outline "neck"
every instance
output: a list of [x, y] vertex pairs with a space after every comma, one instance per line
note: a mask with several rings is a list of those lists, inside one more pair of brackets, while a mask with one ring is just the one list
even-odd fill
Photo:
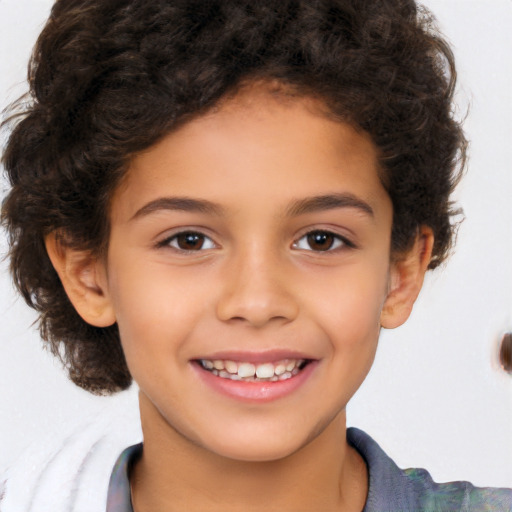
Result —
[[144, 436], [144, 448], [142, 458], [135, 466], [131, 478], [134, 512], [144, 512], [152, 510], [165, 510], [170, 512], [180, 510], [222, 512], [240, 511], [308, 511], [312, 510], [358, 512], [363, 509], [367, 492], [367, 468], [361, 457], [346, 441], [346, 420], [344, 411], [337, 416], [321, 434], [294, 453], [280, 460], [260, 462], [252, 462], [229, 459], [214, 453], [188, 440], [170, 426], [143, 394], [140, 398], [142, 424]]

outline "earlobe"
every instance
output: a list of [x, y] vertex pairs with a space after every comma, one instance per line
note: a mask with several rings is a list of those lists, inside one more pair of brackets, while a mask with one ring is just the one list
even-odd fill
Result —
[[404, 255], [391, 264], [388, 293], [381, 314], [381, 326], [390, 329], [395, 328], [403, 324], [410, 315], [415, 301], [421, 289], [426, 272], [431, 258], [434, 239], [433, 232], [429, 227], [421, 226], [412, 248]]
[[46, 249], [49, 257], [73, 306], [84, 321], [97, 327], [108, 327], [116, 322], [114, 311], [108, 293], [108, 285], [106, 271], [104, 263], [87, 251], [73, 249], [61, 241], [54, 231], [45, 238]]

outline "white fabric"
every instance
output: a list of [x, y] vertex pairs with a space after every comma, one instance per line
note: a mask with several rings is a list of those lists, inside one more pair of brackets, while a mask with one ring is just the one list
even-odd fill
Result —
[[117, 417], [102, 417], [91, 419], [88, 424], [75, 430], [63, 441], [61, 437], [48, 438], [47, 442], [31, 447], [17, 460], [16, 464], [0, 475], [0, 512], [104, 512], [109, 481], [113, 466], [119, 455], [127, 446], [142, 441], [142, 436], [138, 411], [134, 410]]

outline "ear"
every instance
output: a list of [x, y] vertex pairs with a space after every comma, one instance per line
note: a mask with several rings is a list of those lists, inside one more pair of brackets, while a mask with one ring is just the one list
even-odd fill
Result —
[[68, 297], [78, 313], [85, 322], [97, 327], [108, 327], [117, 321], [108, 295], [107, 276], [105, 265], [99, 258], [95, 257], [88, 251], [77, 250], [70, 247], [61, 240], [55, 232], [45, 237], [45, 243], [48, 255], [59, 277]]
[[421, 226], [411, 249], [394, 261], [391, 265], [389, 283], [389, 290], [381, 314], [381, 326], [390, 329], [400, 326], [407, 320], [411, 313], [415, 301], [421, 289], [423, 282], [431, 257], [434, 240], [433, 232], [429, 227]]

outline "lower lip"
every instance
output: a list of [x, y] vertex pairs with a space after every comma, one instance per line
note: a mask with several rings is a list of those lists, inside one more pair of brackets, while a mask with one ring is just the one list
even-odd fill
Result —
[[304, 385], [313, 372], [317, 365], [318, 361], [312, 361], [296, 375], [286, 380], [273, 382], [269, 381], [238, 381], [216, 376], [213, 373], [202, 368], [199, 363], [193, 363], [192, 365], [204, 383], [211, 388], [220, 393], [239, 400], [251, 402], [257, 402], [261, 403], [273, 401], [290, 395]]

